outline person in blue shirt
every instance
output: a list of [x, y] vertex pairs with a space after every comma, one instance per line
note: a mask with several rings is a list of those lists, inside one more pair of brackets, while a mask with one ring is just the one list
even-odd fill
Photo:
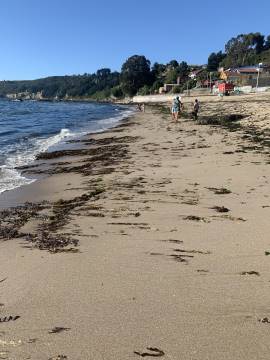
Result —
[[177, 122], [178, 122], [179, 114], [182, 109], [183, 109], [183, 105], [181, 101], [181, 97], [180, 99], [178, 95], [174, 100], [173, 100], [171, 109], [172, 117], [172, 121]]

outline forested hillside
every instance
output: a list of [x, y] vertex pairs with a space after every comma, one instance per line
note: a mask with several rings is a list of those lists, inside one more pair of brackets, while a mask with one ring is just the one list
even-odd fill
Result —
[[0, 81], [0, 96], [5, 96], [8, 94], [21, 93], [26, 92], [35, 94], [41, 91], [44, 98], [52, 99], [55, 98], [61, 99], [72, 98], [100, 100], [109, 99], [119, 99], [137, 94], [146, 95], [152, 93], [157, 93], [159, 88], [166, 83], [174, 83], [178, 82], [178, 86], [174, 88], [174, 92], [182, 92], [186, 87], [191, 88], [195, 86], [197, 81], [202, 82], [208, 78], [208, 73], [212, 72], [213, 77], [218, 76], [217, 71], [221, 65], [226, 68], [257, 64], [261, 62], [270, 64], [270, 34], [266, 37], [260, 33], [251, 33], [247, 34], [241, 34], [229, 40], [225, 45], [224, 51], [215, 52], [211, 53], [208, 59], [208, 63], [197, 76], [195, 81], [189, 77], [190, 72], [203, 67], [196, 65], [189, 65], [184, 61], [171, 60], [168, 64], [155, 63], [151, 66], [150, 61], [143, 56], [135, 55], [126, 60], [122, 67], [120, 72], [115, 71], [113, 72], [108, 68], [99, 69], [95, 74], [89, 74], [66, 76], [57, 76], [34, 80], [16, 81]]

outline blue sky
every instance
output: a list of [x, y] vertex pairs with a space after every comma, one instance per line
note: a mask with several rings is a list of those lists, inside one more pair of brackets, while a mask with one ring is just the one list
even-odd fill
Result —
[[6, 0], [0, 0], [0, 79], [31, 79], [54, 75], [77, 74], [86, 72], [91, 73], [102, 67], [109, 67], [113, 70], [120, 70], [122, 63], [130, 56], [136, 54], [145, 55], [152, 63], [156, 61], [166, 63], [173, 59], [201, 64], [206, 63], [209, 53], [224, 49], [224, 44], [233, 36], [243, 33], [258, 31], [266, 35], [270, 34], [269, 20], [270, 0], [253, 1], [235, 0], [218, 1], [214, 0], [194, 0], [190, 1], [174, 0], [165, 1], [157, 0]]

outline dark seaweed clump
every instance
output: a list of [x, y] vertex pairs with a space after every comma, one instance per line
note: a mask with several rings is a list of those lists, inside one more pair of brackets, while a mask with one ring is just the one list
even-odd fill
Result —
[[22, 227], [32, 218], [37, 217], [39, 212], [44, 209], [48, 206], [46, 202], [36, 203], [26, 202], [24, 205], [11, 208], [0, 211], [0, 240], [8, 240], [14, 238], [18, 238], [24, 235], [18, 230]]
[[247, 115], [241, 114], [225, 114], [223, 115], [216, 115], [200, 116], [199, 121], [198, 119], [198, 124], [203, 125], [215, 125], [219, 126], [224, 127], [232, 131], [235, 131], [241, 128], [241, 124], [237, 122], [247, 117]]
[[25, 237], [26, 241], [32, 243], [34, 247], [43, 250], [47, 250], [54, 253], [62, 251], [69, 246], [73, 246], [65, 251], [74, 251], [73, 247], [77, 247], [79, 242], [78, 240], [73, 238], [67, 234], [62, 234], [56, 233], [58, 230], [67, 224], [70, 218], [70, 212], [76, 208], [84, 205], [88, 201], [93, 198], [97, 199], [98, 195], [106, 191], [102, 188], [97, 188], [90, 192], [74, 198], [70, 200], [63, 200], [61, 199], [54, 203], [52, 207], [52, 215], [48, 216], [44, 221], [39, 224], [37, 233], [33, 233], [29, 234]]

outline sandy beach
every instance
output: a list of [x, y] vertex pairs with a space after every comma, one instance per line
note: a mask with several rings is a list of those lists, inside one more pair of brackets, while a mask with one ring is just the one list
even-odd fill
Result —
[[[201, 110], [198, 124], [186, 116], [177, 124], [172, 123], [168, 110], [159, 106], [146, 106], [146, 113], [138, 113], [115, 128], [99, 134], [90, 134], [77, 142], [75, 149], [41, 154], [36, 165], [24, 169], [26, 174], [42, 176], [36, 183], [0, 195], [1, 208], [24, 204], [20, 208], [1, 210], [0, 222], [0, 359], [32, 360], [129, 360], [156, 357], [171, 360], [269, 360], [270, 312], [269, 308], [270, 282], [269, 266], [270, 262], [270, 202], [269, 193], [270, 167], [270, 92], [261, 95], [231, 96], [221, 100], [216, 97], [201, 98]], [[192, 98], [184, 98], [186, 113], [190, 112]]]

